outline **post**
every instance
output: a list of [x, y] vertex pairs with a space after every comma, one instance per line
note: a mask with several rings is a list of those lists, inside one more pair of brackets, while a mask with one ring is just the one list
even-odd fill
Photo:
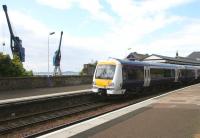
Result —
[[51, 32], [50, 34], [49, 32], [48, 39], [48, 78], [50, 76], [49, 71], [49, 36], [55, 34], [55, 32]]
[[4, 49], [5, 51], [4, 47], [5, 49], [5, 43], [4, 41], [2, 45], [3, 47], [3, 54], [5, 54]]

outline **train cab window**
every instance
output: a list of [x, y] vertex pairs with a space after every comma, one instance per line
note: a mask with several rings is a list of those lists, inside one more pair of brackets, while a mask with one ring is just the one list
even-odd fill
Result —
[[95, 76], [96, 79], [113, 79], [115, 71], [116, 66], [114, 65], [98, 65], [97, 68]]

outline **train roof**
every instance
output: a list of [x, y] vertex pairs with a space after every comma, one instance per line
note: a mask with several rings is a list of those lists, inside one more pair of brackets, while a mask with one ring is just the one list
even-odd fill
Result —
[[110, 58], [109, 60], [98, 62], [99, 63], [103, 63], [105, 62], [107, 64], [111, 64], [111, 62], [114, 63], [116, 61], [120, 63], [121, 64], [140, 66], [149, 66], [151, 68], [158, 68], [173, 69], [177, 69], [175, 68], [182, 69], [200, 69], [200, 66], [183, 65], [174, 64], [162, 63], [154, 62], [144, 61], [130, 60], [126, 59], [122, 59]]
[[139, 66], [149, 66], [155, 68], [153, 67], [158, 68], [156, 67], [163, 68], [173, 69], [176, 68], [183, 69], [187, 68], [188, 69], [193, 69], [198, 67], [186, 65], [169, 64], [165, 63], [159, 63], [151, 62], [147, 61], [149, 62], [141, 61], [130, 60], [124, 59], [126, 60], [119, 59], [115, 59], [118, 61], [122, 64], [134, 65]]

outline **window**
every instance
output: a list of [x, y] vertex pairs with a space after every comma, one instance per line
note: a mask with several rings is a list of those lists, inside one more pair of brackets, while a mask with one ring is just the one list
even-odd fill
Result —
[[195, 75], [195, 71], [193, 70], [187, 70], [186, 73], [187, 71], [187, 75], [185, 76], [190, 77], [194, 77]]
[[191, 70], [186, 69], [188, 70], [181, 70], [182, 77], [194, 77], [195, 75], [195, 71], [190, 69]]
[[127, 66], [123, 68], [123, 79], [126, 80], [143, 80], [144, 78], [144, 71], [143, 67], [131, 66]]
[[97, 68], [95, 76], [95, 78], [100, 79], [113, 79], [113, 78], [115, 71], [116, 66], [114, 65], [98, 65]]
[[151, 77], [153, 79], [163, 78], [164, 76], [164, 70], [162, 69], [156, 69], [152, 68], [154, 69], [150, 69]]
[[185, 70], [180, 70], [181, 76], [182, 77], [187, 77], [187, 71]]
[[171, 77], [175, 77], [175, 70], [173, 69], [171, 69]]
[[151, 76], [151, 78], [154, 79], [164, 78], [175, 77], [175, 71], [171, 69], [157, 69], [153, 68], [150, 70]]

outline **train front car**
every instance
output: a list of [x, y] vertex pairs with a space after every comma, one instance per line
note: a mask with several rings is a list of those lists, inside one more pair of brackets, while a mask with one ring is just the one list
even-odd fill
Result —
[[113, 59], [111, 60], [110, 60], [98, 62], [93, 78], [93, 87], [92, 91], [96, 93], [98, 93], [104, 95], [123, 94], [124, 92], [125, 91], [121, 89], [122, 85], [122, 67], [120, 62], [114, 59]]

